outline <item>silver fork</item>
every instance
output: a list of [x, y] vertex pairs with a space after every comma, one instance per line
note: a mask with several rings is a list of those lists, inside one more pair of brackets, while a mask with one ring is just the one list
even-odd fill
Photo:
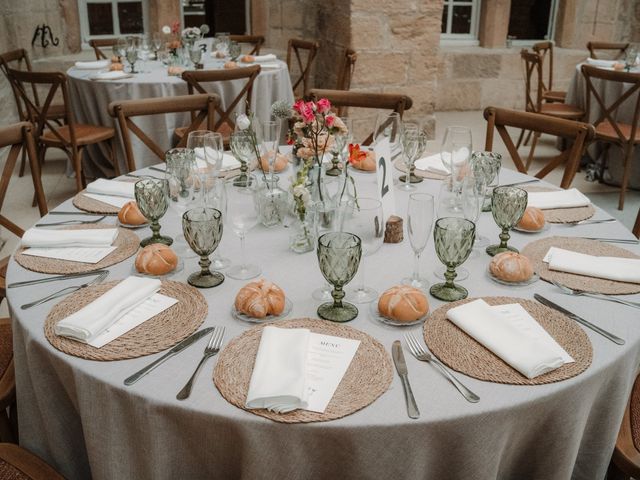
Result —
[[477, 403], [481, 398], [478, 396], [461, 383], [446, 367], [423, 347], [421, 345], [411, 333], [405, 333], [405, 339], [410, 350], [414, 357], [418, 360], [434, 364], [441, 372], [455, 387], [464, 397], [468, 401], [472, 403]]
[[89, 220], [71, 220], [49, 223], [43, 223], [34, 225], [37, 227], [45, 227], [54, 226], [67, 225], [90, 224], [100, 223], [99, 222], [106, 218], [106, 214], [99, 217], [100, 218]]
[[570, 222], [563, 225], [571, 226], [575, 226], [591, 224], [607, 223], [614, 222], [617, 220], [614, 218], [607, 218], [609, 219], [591, 220], [583, 220], [574, 222]]
[[204, 351], [204, 355], [203, 356], [189, 380], [176, 396], [177, 400], [182, 400], [187, 399], [190, 395], [194, 381], [200, 369], [207, 359], [216, 355], [220, 350], [225, 331], [225, 327], [215, 327], [208, 344]]
[[25, 310], [31, 308], [31, 307], [39, 305], [48, 301], [65, 295], [76, 291], [89, 286], [95, 284], [101, 283], [108, 275], [110, 271], [102, 271], [98, 276], [91, 280], [81, 285], [77, 286], [73, 286], [67, 287], [51, 294], [38, 300], [22, 305], [20, 309]]
[[584, 296], [598, 299], [608, 301], [619, 303], [628, 306], [636, 308], [640, 308], [640, 303], [634, 302], [611, 296], [604, 294], [592, 293], [586, 292], [581, 290], [573, 289], [556, 281], [552, 281], [552, 283], [566, 294], [576, 296]]

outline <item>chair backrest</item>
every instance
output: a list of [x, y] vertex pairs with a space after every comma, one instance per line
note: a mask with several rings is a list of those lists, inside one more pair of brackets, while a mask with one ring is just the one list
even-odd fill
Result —
[[597, 51], [604, 51], [608, 52], [613, 59], [619, 59], [623, 57], [630, 43], [599, 42], [595, 41], [591, 41], [587, 43], [587, 48], [589, 52], [590, 57], [594, 59], [603, 58], [598, 56]]
[[[0, 69], [6, 77], [12, 89], [19, 117], [21, 121], [27, 121], [27, 115], [20, 96], [12, 78], [9, 74], [9, 69], [32, 71], [32, 67], [29, 58], [28, 53], [23, 48], [11, 51], [0, 54]], [[32, 93], [35, 103], [39, 105], [38, 93], [34, 85]]]
[[[74, 117], [69, 107], [69, 97], [66, 74], [59, 72], [34, 72], [10, 69], [8, 69], [9, 75], [13, 78], [15, 87], [26, 112], [26, 118], [35, 126], [34, 135], [37, 141], [46, 127], [63, 145], [76, 148], [76, 138]], [[62, 135], [58, 132], [62, 127], [57, 123], [47, 118], [49, 110], [56, 95], [62, 95], [64, 110], [62, 118], [69, 132], [68, 137]], [[39, 104], [33, 93], [37, 88], [48, 89], [43, 103]]]
[[112, 47], [117, 44], [118, 38], [112, 38], [110, 39], [93, 39], [89, 41], [89, 44], [93, 49], [97, 60], [112, 58], [104, 53], [101, 49], [101, 47]]
[[564, 174], [560, 186], [564, 188], [569, 188], [579, 166], [584, 146], [594, 138], [595, 130], [593, 126], [586, 123], [552, 117], [535, 113], [517, 111], [493, 107], [489, 107], [484, 110], [484, 117], [487, 121], [485, 149], [490, 152], [493, 148], [494, 129], [498, 131], [518, 171], [527, 174], [527, 170], [506, 128], [509, 127], [547, 134], [573, 140], [572, 148], [563, 152], [551, 162], [546, 165], [535, 177], [542, 178], [562, 162], [566, 163]]
[[[591, 107], [591, 97], [595, 98], [601, 112], [598, 118], [592, 123], [595, 127], [604, 122], [608, 122], [612, 127], [618, 137], [618, 140], [623, 144], [633, 143], [637, 135], [636, 131], [640, 114], [640, 75], [628, 72], [607, 70], [584, 64], [581, 68], [587, 86], [586, 111], [589, 112]], [[634, 113], [632, 119], [630, 137], [626, 137], [615, 118], [616, 111], [625, 101], [635, 101]], [[624, 92], [617, 98], [608, 100], [603, 97], [594, 83], [593, 79], [603, 80], [609, 82], [615, 82], [620, 83], [620, 87], [619, 91]]]
[[248, 53], [250, 55], [260, 55], [260, 51], [265, 41], [265, 37], [261, 35], [229, 35], [230, 40], [236, 42], [240, 44], [249, 44], [251, 48]]
[[553, 89], [553, 68], [554, 64], [553, 57], [553, 41], [544, 41], [536, 43], [532, 46], [532, 50], [540, 56], [541, 60], [541, 66], [543, 71], [544, 69], [545, 60], [548, 59], [548, 70], [547, 81], [542, 83], [543, 88], [545, 91]]
[[316, 56], [319, 48], [319, 43], [315, 42], [298, 39], [290, 39], [288, 43], [287, 56], [287, 64], [290, 74], [293, 72], [294, 64], [300, 75], [292, 82], [292, 88], [295, 94], [300, 86], [302, 86], [302, 94], [306, 95], [309, 88], [309, 76]]
[[525, 110], [528, 112], [539, 112], [541, 108], [542, 98], [544, 91], [542, 73], [542, 57], [537, 53], [521, 49], [521, 58], [523, 61], [525, 85]]
[[[35, 197], [39, 210], [41, 216], [47, 214], [47, 205], [41, 181], [40, 168], [37, 158], [36, 149], [33, 133], [34, 133], [34, 128], [32, 124], [28, 122], [21, 122], [0, 129], [0, 148], [11, 146], [0, 179], [0, 212], [6, 196], [12, 174], [16, 165], [18, 156], [21, 150], [25, 149], [28, 156], [35, 193]], [[0, 225], [5, 227], [16, 235], [20, 237], [24, 234], [24, 230], [9, 219], [4, 214], [0, 213]]]
[[187, 83], [188, 91], [190, 95], [194, 93], [207, 94], [208, 92], [205, 87], [207, 83], [214, 82], [220, 82], [244, 79], [246, 82], [234, 99], [226, 102], [226, 108], [223, 108], [220, 104], [216, 104], [216, 110], [218, 117], [215, 122], [212, 130], [217, 131], [226, 126], [232, 131], [235, 129], [235, 122], [232, 115], [237, 106], [244, 100], [244, 105], [251, 106], [253, 86], [255, 81], [261, 70], [259, 65], [249, 67], [226, 70], [193, 70], [183, 72], [182, 77]]
[[[309, 91], [309, 96], [316, 99], [327, 98], [335, 108], [346, 107], [353, 107], [390, 110], [397, 113], [402, 117], [403, 113], [411, 108], [412, 104], [412, 99], [406, 95], [402, 94], [382, 93], [370, 93], [320, 89], [313, 89]], [[373, 140], [373, 132], [366, 137], [362, 144], [369, 145]]]
[[199, 129], [201, 124], [206, 121], [208, 131], [213, 129], [214, 119], [216, 108], [219, 103], [219, 96], [214, 94], [204, 94], [200, 95], [191, 95], [160, 98], [152, 98], [137, 100], [127, 100], [111, 102], [108, 108], [109, 114], [117, 120], [122, 138], [128, 168], [130, 172], [136, 169], [132, 145], [131, 132], [146, 145], [163, 162], [165, 158], [165, 152], [133, 121], [133, 117], [189, 112], [197, 112], [192, 122], [188, 127], [184, 135], [177, 146], [183, 148], [186, 144], [189, 132]]

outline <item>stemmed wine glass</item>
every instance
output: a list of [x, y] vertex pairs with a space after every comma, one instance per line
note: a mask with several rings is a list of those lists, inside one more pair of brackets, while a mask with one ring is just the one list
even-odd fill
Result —
[[486, 187], [484, 175], [465, 175], [462, 184], [461, 200], [462, 202], [462, 210], [465, 218], [473, 222], [476, 226], [476, 232], [474, 244], [474, 248], [488, 246], [489, 239], [479, 234], [477, 224], [484, 202]]
[[[199, 172], [196, 165], [194, 150], [187, 148], [174, 148], [166, 152], [165, 158], [166, 164], [165, 173], [165, 177], [168, 183], [168, 189], [169, 207], [180, 216], [198, 203], [201, 188]], [[176, 245], [175, 250], [178, 255], [191, 256], [191, 251], [186, 244], [185, 237], [181, 234], [176, 237]]]
[[435, 226], [434, 233], [435, 248], [437, 256], [447, 269], [445, 274], [446, 282], [433, 285], [430, 289], [431, 295], [438, 299], [446, 301], [454, 301], [463, 299], [468, 296], [468, 291], [463, 287], [453, 282], [457, 275], [454, 269], [466, 261], [472, 249], [475, 235], [475, 225], [470, 221], [462, 218], [450, 217], [437, 219]]
[[245, 239], [247, 232], [257, 225], [258, 221], [258, 216], [254, 198], [256, 192], [257, 180], [253, 175], [249, 175], [246, 185], [239, 185], [234, 177], [226, 180], [227, 200], [228, 224], [240, 239], [241, 245], [241, 263], [232, 267], [227, 271], [227, 275], [231, 278], [243, 280], [253, 278], [261, 274], [261, 268], [256, 265], [247, 263], [245, 253]]
[[[441, 150], [441, 158], [443, 165], [451, 172], [451, 188], [455, 191], [459, 191], [459, 184], [462, 179], [461, 173], [464, 172], [470, 158], [472, 150], [472, 136], [471, 131], [468, 127], [451, 126], [446, 129], [443, 139]], [[453, 208], [459, 208], [456, 204]]]
[[333, 302], [324, 303], [319, 306], [317, 312], [320, 318], [336, 322], [347, 322], [357, 317], [358, 311], [357, 306], [343, 301], [344, 295], [343, 286], [350, 282], [357, 272], [361, 256], [361, 243], [359, 237], [350, 233], [338, 232], [330, 232], [321, 236], [318, 241], [317, 253], [320, 269], [324, 277], [334, 288], [332, 292]]
[[432, 195], [425, 193], [413, 193], [409, 195], [407, 215], [407, 229], [409, 240], [415, 256], [413, 276], [402, 279], [403, 284], [409, 285], [426, 291], [429, 285], [428, 279], [420, 276], [419, 263], [420, 257], [428, 242], [433, 224], [434, 216], [434, 199]]
[[274, 178], [274, 166], [278, 150], [280, 135], [281, 121], [260, 121], [260, 149], [261, 159], [259, 159], [259, 167], [262, 168], [262, 158], [267, 158], [269, 172], [269, 178], [273, 180]]
[[422, 178], [415, 176], [415, 162], [423, 153], [427, 144], [427, 134], [419, 130], [409, 130], [405, 128], [402, 135], [402, 147], [406, 171], [405, 175], [400, 176], [399, 179], [402, 183], [399, 188], [406, 191], [413, 191], [416, 187], [412, 184], [422, 182]]
[[219, 210], [211, 208], [195, 208], [185, 212], [182, 217], [182, 225], [185, 238], [189, 245], [200, 258], [199, 263], [202, 271], [190, 274], [187, 280], [189, 284], [199, 288], [210, 288], [221, 284], [224, 280], [224, 275], [218, 272], [209, 270], [211, 263], [209, 256], [217, 247], [221, 239], [223, 231], [222, 213]]
[[159, 243], [169, 245], [173, 244], [173, 239], [167, 236], [160, 235], [160, 228], [159, 219], [163, 217], [167, 210], [168, 206], [168, 181], [165, 179], [145, 178], [136, 182], [134, 188], [136, 202], [143, 216], [151, 222], [150, 227], [152, 231], [152, 236], [144, 239], [139, 243], [143, 247], [155, 243]]
[[123, 62], [123, 60], [126, 56], [127, 46], [127, 40], [121, 37], [117, 39], [115, 46], [114, 45], [116, 54], [119, 58], [120, 62]]
[[156, 60], [159, 60], [158, 56], [158, 52], [162, 49], [163, 45], [163, 37], [161, 33], [157, 32], [153, 34], [152, 39], [152, 43], [155, 55], [156, 55]]
[[500, 234], [500, 244], [491, 245], [486, 248], [486, 252], [492, 256], [507, 251], [519, 252], [516, 248], [507, 244], [510, 237], [509, 230], [515, 226], [521, 219], [527, 206], [528, 196], [527, 191], [516, 187], [502, 186], [504, 187], [497, 187], [493, 190], [492, 201], [492, 214], [496, 223], [502, 230]]
[[[465, 218], [465, 213], [462, 204], [464, 203], [460, 200], [461, 192], [455, 191], [452, 187], [452, 176], [450, 175], [443, 179], [441, 183], [437, 200], [436, 215], [437, 219], [448, 217]], [[457, 277], [458, 281], [462, 281], [468, 278], [469, 272], [466, 268], [460, 267], [457, 272]], [[441, 266], [434, 269], [434, 275], [439, 279], [445, 279], [446, 267]]]
[[[203, 176], [203, 203], [205, 207], [214, 208], [220, 211], [222, 215], [222, 222], [227, 222], [227, 199], [226, 186], [225, 182], [221, 180], [214, 175], [210, 169]], [[231, 260], [221, 254], [221, 246], [219, 245], [211, 259], [213, 268], [218, 270], [225, 269], [231, 265]]]
[[127, 61], [130, 66], [130, 73], [134, 74], [138, 73], [135, 69], [135, 64], [138, 59], [138, 50], [134, 40], [127, 45], [126, 52], [125, 51]]
[[246, 131], [236, 131], [230, 135], [230, 147], [231, 151], [237, 160], [241, 163], [240, 172], [238, 176], [234, 177], [236, 182], [240, 186], [245, 186], [248, 182], [249, 176], [247, 175], [248, 169], [248, 163], [253, 156], [255, 156], [252, 140], [250, 133]]
[[188, 133], [187, 148], [193, 150], [196, 158], [196, 166], [202, 170], [211, 170], [214, 177], [218, 177], [222, 166], [222, 160], [224, 148], [222, 135], [218, 132], [214, 132], [207, 130], [196, 130]]
[[138, 46], [138, 57], [142, 62], [140, 73], [148, 73], [147, 68], [147, 62], [150, 58], [151, 54], [151, 46], [148, 37], [145, 35], [140, 38]]
[[499, 174], [501, 167], [502, 156], [498, 153], [485, 151], [472, 152], [470, 164], [471, 170], [475, 176], [483, 176], [485, 185], [485, 197], [482, 208], [483, 213], [491, 211], [491, 199], [493, 188], [499, 185]]
[[[350, 217], [344, 226], [344, 230], [357, 235], [361, 241], [361, 248], [363, 256], [370, 256], [379, 250], [382, 245], [384, 237], [384, 219], [381, 201], [373, 198], [358, 198], [356, 203], [350, 211]], [[377, 291], [372, 288], [365, 286], [364, 265], [360, 270], [360, 285], [348, 293], [350, 300], [356, 303], [367, 303], [376, 299], [378, 295]]]
[[340, 168], [340, 161], [344, 154], [348, 144], [352, 142], [353, 135], [352, 132], [352, 119], [345, 117], [339, 117], [339, 119], [345, 127], [346, 131], [340, 129], [333, 134], [333, 142], [331, 143], [330, 152], [332, 156], [331, 161], [332, 162], [331, 167], [326, 170], [325, 175], [332, 176], [340, 176], [344, 169]]

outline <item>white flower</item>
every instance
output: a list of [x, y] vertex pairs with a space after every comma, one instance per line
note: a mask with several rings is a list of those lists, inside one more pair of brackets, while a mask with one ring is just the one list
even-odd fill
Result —
[[310, 194], [307, 188], [303, 185], [296, 185], [293, 189], [293, 193], [294, 197], [299, 198], [302, 202], [302, 203], [306, 205], [310, 200]]
[[250, 120], [246, 114], [239, 114], [236, 120], [236, 124], [240, 130], [245, 130], [249, 128], [251, 124]]
[[167, 25], [164, 25], [162, 28], [162, 33], [167, 35], [171, 33], [171, 27]]

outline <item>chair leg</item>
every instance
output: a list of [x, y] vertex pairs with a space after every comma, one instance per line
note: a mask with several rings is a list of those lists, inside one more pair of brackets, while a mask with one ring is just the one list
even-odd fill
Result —
[[621, 189], [618, 208], [620, 210], [624, 210], [624, 199], [631, 171], [631, 159], [633, 152], [633, 145], [629, 143], [625, 145], [624, 153], [623, 176], [621, 185]]
[[[40, 147], [38, 151], [38, 157], [37, 161], [40, 166], [40, 180], [42, 180], [42, 167], [44, 164], [44, 160], [47, 149], [47, 145], [40, 145]], [[36, 207], [37, 205], [37, 195], [35, 191], [34, 192], [32, 202], [32, 207]]]
[[533, 133], [532, 131], [528, 131], [528, 133], [526, 137], [524, 142], [524, 146], [526, 146], [528, 145], [531, 138], [532, 133]]
[[71, 157], [76, 178], [76, 183], [77, 193], [84, 189], [83, 188], [82, 172], [81, 163], [82, 159], [81, 154], [81, 150], [77, 148], [72, 148], [71, 153]]
[[525, 133], [525, 129], [522, 129], [519, 136], [517, 141], [516, 144], [516, 148], [517, 150], [520, 146], [523, 139]]
[[118, 177], [122, 174], [121, 173], [120, 168], [118, 160], [116, 156], [116, 150], [115, 137], [111, 138], [108, 142], [110, 152], [110, 159], [112, 164], [114, 168], [115, 176]]
[[526, 163], [525, 167], [527, 171], [528, 171], [533, 159], [534, 152], [537, 144], [538, 138], [540, 137], [540, 133], [539, 132], [535, 132], [533, 136], [533, 138], [530, 150]]
[[18, 175], [20, 178], [24, 176], [26, 164], [26, 148], [22, 148], [21, 157], [20, 167], [19, 171], [19, 175]]
[[16, 443], [16, 440], [14, 436], [12, 427], [6, 410], [0, 412], [0, 439], [4, 442]]

